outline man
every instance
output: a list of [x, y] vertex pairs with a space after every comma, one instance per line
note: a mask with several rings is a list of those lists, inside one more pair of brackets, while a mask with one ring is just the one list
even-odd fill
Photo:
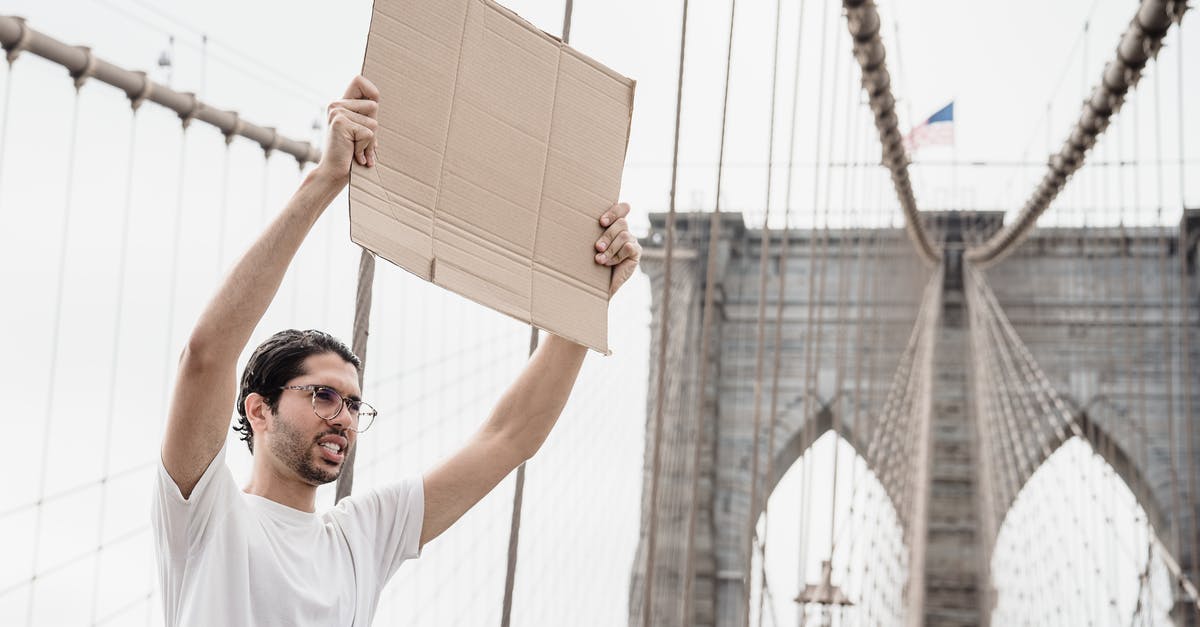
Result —
[[[378, 89], [363, 77], [355, 77], [343, 99], [331, 103], [325, 153], [284, 208], [238, 262], [201, 315], [183, 351], [164, 436], [153, 516], [167, 625], [211, 626], [326, 625], [369, 626], [383, 586], [404, 560], [417, 556], [421, 547], [447, 529], [542, 444], [563, 409], [587, 351], [584, 347], [550, 335], [468, 444], [424, 476], [347, 498], [329, 512], [315, 513], [316, 487], [337, 479], [349, 451], [375, 414], [358, 389], [358, 360], [340, 341], [318, 331], [277, 333], [257, 348], [246, 366], [236, 398], [240, 430], [254, 457], [251, 480], [239, 491], [224, 461], [237, 359], [279, 287], [287, 267], [312, 225], [348, 181], [352, 158], [366, 168], [375, 166]], [[615, 292], [634, 272], [642, 250], [625, 225], [629, 206], [619, 203], [599, 219], [603, 234], [596, 243], [595, 262], [614, 268], [610, 291]]]

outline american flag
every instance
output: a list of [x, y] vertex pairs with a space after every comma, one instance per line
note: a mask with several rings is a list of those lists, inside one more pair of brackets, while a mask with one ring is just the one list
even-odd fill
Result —
[[954, 145], [954, 117], [953, 112], [955, 103], [951, 102], [936, 112], [920, 124], [914, 127], [904, 138], [904, 146], [908, 152], [913, 153], [923, 146], [936, 145]]

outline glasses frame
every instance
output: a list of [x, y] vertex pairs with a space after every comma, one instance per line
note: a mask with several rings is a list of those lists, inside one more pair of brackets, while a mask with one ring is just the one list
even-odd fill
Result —
[[[287, 390], [306, 391], [311, 393], [311, 404], [315, 415], [327, 422], [331, 422], [339, 416], [343, 410], [353, 412], [349, 405], [352, 402], [368, 406], [374, 414], [366, 428], [346, 427], [356, 433], [363, 433], [371, 427], [378, 416], [378, 411], [374, 407], [360, 399], [356, 400], [349, 399], [330, 386], [318, 384], [309, 384], [307, 385], [289, 385], [281, 386], [280, 390]], [[341, 401], [339, 408], [331, 417], [327, 418], [320, 415], [316, 409], [316, 393], [322, 390], [327, 390], [337, 396]], [[355, 425], [359, 424], [360, 411], [356, 414], [350, 414]]]

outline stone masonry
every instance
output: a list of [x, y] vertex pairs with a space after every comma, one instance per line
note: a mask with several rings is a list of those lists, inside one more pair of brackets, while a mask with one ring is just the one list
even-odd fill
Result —
[[[710, 221], [706, 215], [679, 215], [671, 291], [652, 625], [740, 626], [744, 623], [751, 517], [751, 481], [757, 482], [756, 517], [780, 477], [838, 416], [842, 435], [865, 456], [863, 436], [880, 408], [916, 316], [921, 289], [933, 270], [919, 263], [902, 229], [791, 231], [783, 257], [782, 232], [747, 229], [740, 214], [723, 214], [718, 236], [715, 302], [706, 390], [698, 390], [701, 318]], [[1193, 421], [1200, 415], [1200, 293], [1195, 262], [1200, 213], [1190, 211], [1180, 228], [1040, 229], [1006, 259], [985, 273], [1005, 312], [1057, 390], [1070, 404], [1085, 432], [1136, 495], [1174, 558], [1189, 572], [1197, 503], [1187, 497], [1188, 474], [1200, 461], [1186, 456], [1189, 433], [1200, 438], [1200, 425], [1186, 425], [1184, 400], [1190, 392]], [[923, 607], [907, 609], [925, 625], [987, 625], [993, 599], [986, 561], [1001, 521], [985, 520], [980, 513], [973, 402], [968, 384], [970, 355], [959, 258], [964, 233], [982, 236], [999, 225], [1000, 213], [928, 215], [927, 228], [946, 243], [942, 301], [934, 354], [927, 518], [921, 576]], [[653, 306], [642, 535], [630, 583], [630, 625], [641, 625], [657, 383], [658, 334], [663, 284], [664, 215], [654, 215], [643, 267], [652, 280]], [[759, 296], [759, 254], [768, 245], [764, 377], [760, 402], [759, 473], [751, 473]], [[784, 281], [778, 390], [770, 399], [775, 314], [782, 275]], [[695, 509], [691, 616], [682, 621], [688, 527]], [[1185, 378], [1182, 357], [1183, 333], [1187, 332], [1193, 371]], [[804, 380], [805, 347], [817, 356], [815, 376]], [[862, 339], [841, 331], [856, 328], [859, 317], [871, 320]], [[859, 364], [857, 379], [837, 375], [838, 365]], [[768, 433], [767, 413], [773, 399], [777, 407], [776, 431]], [[1189, 319], [1181, 319], [1180, 293], [1189, 300]], [[699, 432], [702, 446], [693, 470], [694, 443]], [[849, 386], [857, 386], [860, 406], [852, 406]], [[1169, 468], [1174, 445], [1178, 482]]]

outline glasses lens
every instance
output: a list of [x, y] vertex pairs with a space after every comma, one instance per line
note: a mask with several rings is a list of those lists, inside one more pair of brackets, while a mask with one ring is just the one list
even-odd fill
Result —
[[324, 387], [318, 387], [313, 389], [313, 408], [319, 417], [326, 420], [331, 420], [337, 415], [342, 407], [343, 403], [341, 396], [335, 391], [330, 388]]
[[356, 408], [357, 422], [355, 430], [359, 432], [367, 430], [373, 422], [377, 414], [376, 410], [372, 406], [367, 403], [360, 401], [351, 405]]

